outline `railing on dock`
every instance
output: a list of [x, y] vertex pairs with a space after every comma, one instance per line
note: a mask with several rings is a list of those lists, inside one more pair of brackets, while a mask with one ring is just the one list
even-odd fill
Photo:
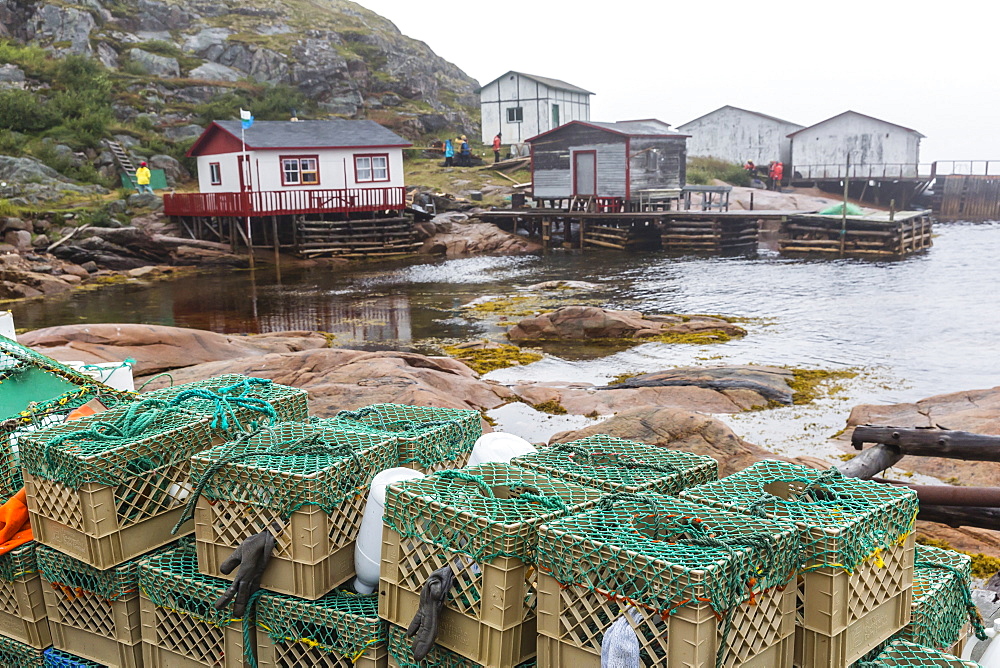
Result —
[[380, 188], [329, 189], [319, 190], [295, 190], [225, 193], [188, 193], [164, 195], [164, 214], [174, 216], [228, 216], [237, 217], [315, 213], [346, 213], [387, 210], [402, 210], [405, 206], [405, 187], [384, 187]]
[[934, 177], [935, 163], [890, 163], [868, 164], [830, 164], [793, 165], [792, 174], [793, 180], [809, 180], [842, 179], [846, 176], [851, 179], [929, 179]]

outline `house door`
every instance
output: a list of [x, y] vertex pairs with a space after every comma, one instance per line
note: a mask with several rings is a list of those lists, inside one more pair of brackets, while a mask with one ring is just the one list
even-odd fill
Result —
[[249, 192], [252, 188], [252, 181], [250, 171], [250, 163], [249, 156], [238, 155], [238, 172], [241, 192]]
[[552, 104], [552, 128], [556, 128], [560, 126], [560, 109], [558, 104]]
[[573, 194], [577, 196], [593, 196], [597, 195], [596, 151], [578, 151], [573, 153], [573, 174], [574, 190]]

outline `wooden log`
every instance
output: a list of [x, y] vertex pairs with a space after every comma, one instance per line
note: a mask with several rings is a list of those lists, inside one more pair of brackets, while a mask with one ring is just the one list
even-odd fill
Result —
[[905, 456], [892, 447], [880, 444], [863, 451], [852, 459], [837, 467], [844, 476], [862, 479], [870, 479], [877, 473], [889, 468]]
[[882, 483], [908, 487], [915, 490], [921, 504], [975, 507], [1000, 507], [1000, 487], [969, 487], [953, 485], [919, 485], [911, 483], [875, 477], [874, 481]]
[[592, 238], [589, 234], [586, 240], [587, 244], [619, 250], [625, 250], [624, 246], [606, 242], [600, 241]]
[[864, 443], [877, 443], [889, 446], [901, 454], [949, 458], [971, 461], [985, 461], [1000, 462], [1000, 436], [990, 436], [960, 431], [931, 428], [903, 428], [862, 425], [855, 428], [852, 437], [852, 445], [858, 450], [862, 449]]
[[1000, 508], [990, 507], [946, 506], [942, 505], [921, 504], [918, 512], [917, 519], [944, 524], [953, 527], [975, 527], [994, 530], [1000, 525]]

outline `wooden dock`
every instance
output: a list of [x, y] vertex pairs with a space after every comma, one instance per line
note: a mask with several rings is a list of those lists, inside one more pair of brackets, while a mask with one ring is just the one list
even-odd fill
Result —
[[769, 210], [600, 212], [564, 211], [549, 209], [517, 209], [479, 213], [478, 217], [513, 233], [523, 229], [531, 236], [540, 238], [545, 249], [558, 246], [582, 249], [591, 247], [621, 250], [667, 250], [675, 252], [733, 253], [756, 250], [761, 220], [785, 221], [791, 217], [811, 213], [807, 211], [785, 211]]
[[932, 244], [932, 220], [930, 211], [903, 211], [899, 212], [883, 212], [862, 216], [804, 214], [791, 216], [780, 224], [778, 246], [780, 254], [794, 255], [803, 254], [820, 254], [840, 256], [900, 257], [930, 248]]

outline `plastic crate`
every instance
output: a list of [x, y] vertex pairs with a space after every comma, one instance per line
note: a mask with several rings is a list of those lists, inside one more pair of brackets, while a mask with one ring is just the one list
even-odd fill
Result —
[[108, 668], [100, 664], [74, 655], [70, 653], [53, 648], [48, 648], [43, 655], [44, 665], [47, 668]]
[[599, 662], [601, 643], [608, 627], [623, 615], [638, 637], [644, 664], [695, 667], [714, 665], [723, 642], [725, 646], [721, 665], [788, 665], [795, 624], [795, 598], [794, 577], [800, 530], [792, 524], [752, 518], [660, 495], [629, 495], [622, 498], [608, 497], [594, 510], [547, 523], [540, 528], [538, 548], [538, 634], [554, 641], [539, 656], [540, 665], [572, 665], [572, 660]]
[[535, 654], [535, 558], [538, 526], [543, 522], [586, 509], [598, 501], [601, 492], [534, 471], [508, 465], [489, 464], [458, 471], [439, 471], [429, 477], [389, 486], [387, 496], [380, 575], [379, 616], [398, 626], [408, 626], [416, 611], [422, 586], [432, 572], [449, 565], [456, 576], [442, 613], [437, 643], [479, 664], [512, 668]]
[[114, 668], [130, 668], [141, 664], [141, 630], [138, 595], [138, 559], [129, 561], [107, 570], [100, 570], [45, 546], [38, 546], [38, 565], [44, 584], [45, 603], [55, 647]]
[[230, 432], [247, 431], [252, 423], [264, 424], [286, 421], [302, 421], [308, 418], [308, 393], [304, 390], [274, 383], [270, 380], [250, 377], [237, 374], [226, 374], [207, 379], [156, 390], [143, 395], [142, 399], [156, 399], [175, 404], [198, 413], [212, 417], [212, 428]]
[[916, 494], [907, 488], [842, 477], [836, 469], [821, 471], [784, 462], [765, 460], [716, 482], [690, 488], [679, 494], [683, 498], [729, 510], [793, 522], [804, 528], [800, 588], [803, 608], [801, 626], [833, 638], [884, 603], [911, 589], [913, 578], [913, 529], [917, 507]]
[[343, 411], [333, 418], [332, 422], [345, 429], [364, 429], [377, 433], [397, 437], [399, 444], [399, 465], [427, 473], [448, 468], [463, 468], [467, 462], [476, 441], [482, 434], [482, 419], [480, 413], [474, 410], [414, 406], [399, 404], [376, 404], [354, 411]]
[[[399, 627], [390, 625], [388, 632], [388, 667], [393, 668], [486, 668], [481, 664], [475, 664], [458, 654], [437, 645], [433, 646], [424, 659], [417, 661], [413, 655], [410, 641], [405, 634], [405, 630]], [[537, 664], [534, 659], [521, 664], [516, 668], [531, 668]]]
[[[277, 542], [261, 584], [266, 589], [309, 599], [319, 598], [354, 575], [354, 547], [364, 512], [369, 484], [378, 471], [394, 466], [398, 458], [395, 439], [372, 433], [348, 432], [325, 423], [290, 422], [276, 425], [238, 443], [219, 446], [193, 456], [191, 463], [192, 480], [204, 484], [203, 494], [196, 503], [195, 522], [199, 569], [203, 574], [233, 579], [220, 573], [220, 565], [244, 539], [269, 527]], [[238, 458], [219, 467], [220, 463], [234, 457]], [[209, 470], [214, 474], [206, 480], [202, 480]]]
[[883, 601], [837, 634], [829, 635], [800, 626], [796, 627], [796, 665], [806, 668], [842, 668], [862, 659], [872, 650], [880, 645], [908, 623], [910, 614], [911, 590], [905, 590], [894, 597]]
[[[189, 456], [214, 444], [208, 418], [176, 407], [163, 409], [161, 403], [144, 401], [38, 431], [23, 441], [22, 453], [29, 514], [35, 537], [38, 541], [102, 570], [139, 556], [176, 539], [170, 532], [179, 519], [192, 489], [189, 479]], [[129, 426], [145, 420], [150, 420], [136, 437], [105, 441], [93, 435], [93, 429], [109, 429], [103, 425]], [[190, 532], [194, 526], [184, 525], [180, 535]]]
[[971, 557], [953, 550], [940, 549], [917, 544], [915, 548], [915, 560], [911, 614], [910, 622], [895, 638], [947, 652], [964, 641], [970, 622], [970, 612], [966, 605], [971, 584]]
[[0, 636], [0, 668], [44, 668], [44, 650], [33, 647], [4, 636]]
[[557, 444], [514, 459], [511, 463], [609, 492], [650, 493], [675, 494], [685, 488], [718, 479], [718, 463], [709, 457], [602, 435], [596, 435], [567, 443]]
[[904, 641], [898, 640], [892, 643], [877, 656], [874, 663], [882, 668], [978, 668], [979, 664], [972, 661], [966, 661], [940, 651]]
[[36, 648], [44, 648], [50, 645], [51, 641], [46, 614], [42, 582], [37, 570], [36, 547], [38, 543], [31, 541], [0, 557], [0, 634]]
[[[198, 573], [194, 548], [183, 544], [140, 561], [139, 565], [140, 613], [142, 628], [142, 655], [144, 668], [201, 668], [207, 665], [219, 668], [241, 668], [244, 664], [244, 636], [241, 620], [233, 615], [232, 603], [217, 611], [213, 604], [229, 586], [228, 582]], [[254, 627], [248, 631], [252, 642], [256, 644]]]
[[387, 664], [387, 649], [384, 622], [378, 618], [377, 595], [362, 596], [336, 591], [316, 601], [307, 601], [283, 595], [266, 593], [261, 596], [257, 605], [256, 621], [258, 626], [257, 658], [260, 668], [288, 668], [294, 666], [309, 666], [315, 668], [385, 668]]

